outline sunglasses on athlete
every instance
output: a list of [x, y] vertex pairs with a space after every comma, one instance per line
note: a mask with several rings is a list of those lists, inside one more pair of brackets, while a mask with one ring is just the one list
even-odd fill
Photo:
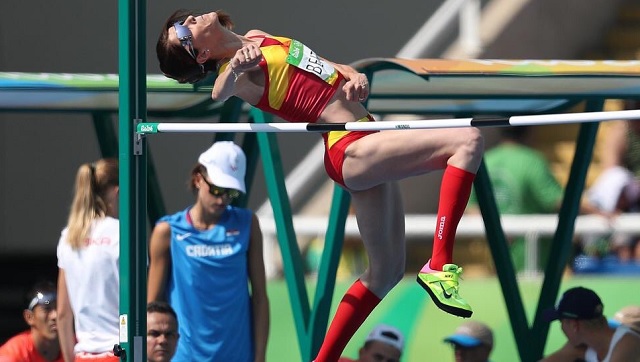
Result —
[[204, 182], [208, 185], [209, 189], [209, 193], [213, 196], [218, 197], [229, 197], [230, 199], [234, 199], [240, 196], [240, 191], [235, 189], [219, 187], [207, 181], [204, 175], [200, 174]]
[[193, 35], [189, 28], [183, 25], [185, 21], [179, 21], [174, 23], [174, 27], [176, 32], [177, 37], [181, 44], [187, 51], [194, 60], [196, 59], [196, 55], [192, 40], [193, 39]]

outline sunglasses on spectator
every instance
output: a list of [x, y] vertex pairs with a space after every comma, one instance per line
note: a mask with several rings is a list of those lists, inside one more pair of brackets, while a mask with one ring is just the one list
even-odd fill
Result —
[[207, 180], [203, 174], [200, 174], [204, 182], [208, 185], [209, 189], [209, 193], [213, 196], [218, 197], [227, 197], [231, 199], [237, 198], [240, 194], [240, 191], [235, 189], [219, 187], [207, 181]]
[[184, 47], [194, 60], [197, 58], [195, 50], [192, 40], [193, 39], [193, 35], [189, 28], [183, 25], [185, 21], [179, 21], [174, 23], [174, 27], [176, 32], [177, 37], [183, 47]]

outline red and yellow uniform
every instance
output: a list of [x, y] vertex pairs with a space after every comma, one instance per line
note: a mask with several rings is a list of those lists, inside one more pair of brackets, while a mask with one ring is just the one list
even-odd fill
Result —
[[[314, 52], [295, 40], [283, 37], [264, 37], [260, 47], [263, 57], [259, 65], [265, 76], [265, 90], [259, 102], [255, 106], [264, 111], [278, 116], [289, 122], [315, 122], [335, 93], [344, 77], [330, 64], [316, 56]], [[301, 63], [295, 63], [296, 57], [303, 57]], [[223, 72], [228, 65], [227, 63], [220, 68], [219, 72]]]
[[[346, 148], [353, 142], [369, 134], [377, 132], [378, 131], [332, 131], [323, 134], [323, 136], [325, 147], [325, 154], [324, 159], [325, 169], [330, 178], [346, 188], [343, 176], [342, 167]], [[357, 121], [360, 122], [374, 121], [373, 116], [369, 115]]]
[[[343, 75], [329, 63], [319, 57], [311, 50], [298, 41], [284, 37], [264, 37], [260, 46], [263, 58], [259, 64], [264, 73], [265, 85], [264, 93], [255, 107], [269, 113], [276, 115], [289, 122], [316, 122], [344, 79]], [[344, 152], [350, 143], [374, 132], [366, 131], [335, 131], [323, 134], [325, 145], [325, 169], [331, 178], [343, 186], [342, 165], [344, 158]], [[373, 121], [372, 116], [362, 118], [357, 121]], [[223, 72], [229, 64], [221, 65], [219, 72]]]

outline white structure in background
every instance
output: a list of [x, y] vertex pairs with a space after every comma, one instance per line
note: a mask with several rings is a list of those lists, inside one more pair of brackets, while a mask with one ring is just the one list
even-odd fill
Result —
[[[538, 260], [538, 241], [540, 237], [553, 236], [558, 226], [558, 215], [504, 215], [501, 219], [503, 231], [507, 237], [524, 236], [526, 241], [526, 254], [524, 270], [522, 276], [533, 277], [540, 275], [541, 271], [537, 270]], [[574, 232], [574, 236], [595, 235], [607, 236], [615, 232], [640, 235], [640, 213], [630, 213], [621, 215], [611, 222], [606, 218], [595, 215], [582, 215], [577, 217]], [[436, 222], [436, 215], [407, 215], [405, 219], [406, 223], [406, 235], [408, 239], [418, 237], [426, 242], [430, 242]], [[296, 216], [293, 219], [294, 228], [298, 237], [315, 237], [324, 238], [328, 221], [328, 217]], [[461, 237], [486, 237], [482, 215], [465, 215], [462, 219], [457, 230], [457, 235]], [[269, 217], [261, 217], [260, 221], [265, 240], [276, 240], [276, 231], [274, 218]], [[348, 216], [345, 231], [346, 236], [360, 236], [354, 216]]]

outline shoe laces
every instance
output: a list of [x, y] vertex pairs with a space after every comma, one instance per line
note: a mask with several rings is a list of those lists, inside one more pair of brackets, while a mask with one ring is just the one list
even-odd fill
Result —
[[463, 269], [463, 268], [458, 266], [454, 264], [447, 264], [443, 271], [445, 273], [450, 273], [456, 275], [451, 279], [459, 280], [457, 279], [462, 279]]

